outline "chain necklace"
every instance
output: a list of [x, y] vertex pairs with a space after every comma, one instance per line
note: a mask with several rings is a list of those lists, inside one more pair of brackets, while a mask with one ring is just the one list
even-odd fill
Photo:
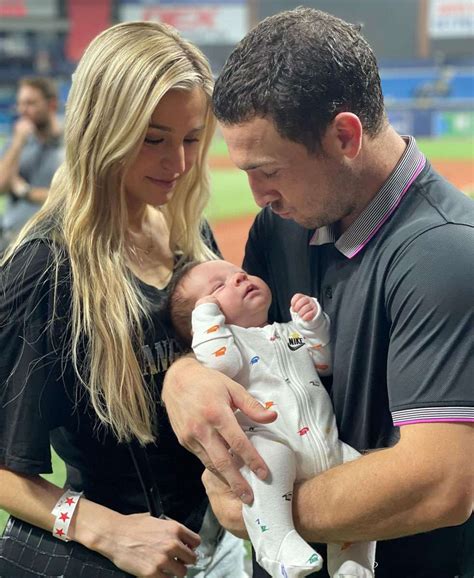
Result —
[[132, 234], [127, 230], [128, 248], [129, 252], [135, 259], [138, 264], [143, 265], [144, 261], [144, 257], [148, 257], [154, 251], [155, 245], [151, 228], [148, 234], [148, 243], [146, 247], [141, 246], [136, 244], [132, 239]]
[[153, 235], [153, 229], [149, 219], [142, 228], [141, 241], [146, 240], [146, 246], [141, 246], [133, 241], [134, 237], [135, 239], [139, 235], [128, 230], [126, 233], [127, 244], [126, 249], [128, 253], [132, 270], [135, 268], [135, 274], [146, 283], [162, 289], [168, 285], [173, 271], [173, 258], [172, 254], [167, 252], [161, 245], [160, 238]]

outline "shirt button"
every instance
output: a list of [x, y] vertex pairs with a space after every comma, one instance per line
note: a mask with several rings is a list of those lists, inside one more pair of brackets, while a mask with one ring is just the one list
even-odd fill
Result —
[[333, 295], [332, 288], [331, 286], [326, 286], [324, 290], [324, 294], [326, 298], [331, 299], [332, 299]]

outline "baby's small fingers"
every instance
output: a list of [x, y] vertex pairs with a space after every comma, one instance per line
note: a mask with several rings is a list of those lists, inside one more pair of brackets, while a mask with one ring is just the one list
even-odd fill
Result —
[[300, 317], [305, 321], [308, 321], [313, 320], [317, 312], [317, 308], [315, 307], [313, 302], [312, 301], [302, 306], [298, 313], [299, 313]]
[[311, 301], [311, 299], [305, 295], [301, 294], [295, 294], [292, 299], [291, 302], [291, 306], [293, 310], [297, 313], [299, 313], [300, 312], [302, 307]]
[[294, 310], [296, 305], [298, 301], [302, 296], [302, 294], [298, 293], [297, 293], [293, 295], [293, 296], [290, 303], [292, 309]]

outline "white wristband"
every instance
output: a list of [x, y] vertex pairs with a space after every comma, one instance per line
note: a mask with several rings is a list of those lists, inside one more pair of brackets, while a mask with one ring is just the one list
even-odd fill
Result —
[[75, 492], [71, 490], [67, 490], [60, 498], [51, 512], [55, 516], [55, 520], [52, 532], [53, 536], [67, 542], [69, 541], [68, 534], [68, 529], [77, 505], [83, 493], [84, 492]]

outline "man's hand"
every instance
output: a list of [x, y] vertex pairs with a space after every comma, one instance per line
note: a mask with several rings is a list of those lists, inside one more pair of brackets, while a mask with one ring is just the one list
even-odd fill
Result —
[[305, 321], [311, 321], [315, 318], [318, 313], [319, 309], [317, 303], [310, 297], [306, 295], [297, 293], [292, 297], [291, 302], [291, 307], [293, 311], [299, 315], [299, 317]]
[[29, 119], [25, 117], [21, 117], [15, 122], [13, 129], [13, 139], [20, 143], [24, 144], [29, 136], [34, 133], [35, 129], [34, 123]]
[[251, 503], [253, 499], [251, 488], [241, 474], [236, 464], [232, 458], [232, 454], [239, 457], [260, 479], [265, 479], [268, 474], [267, 466], [239, 425], [234, 414], [238, 408], [252, 420], [259, 423], [269, 423], [275, 420], [277, 416], [276, 412], [266, 409], [241, 386], [221, 373], [204, 367], [193, 357], [179, 359], [166, 373], [162, 396], [172, 427], [181, 444], [196, 455], [208, 469], [225, 479], [236, 496], [246, 503]]
[[28, 197], [28, 193], [32, 190], [30, 186], [23, 178], [17, 175], [11, 179], [10, 185], [10, 189], [14, 196], [19, 199]]
[[29, 135], [35, 131], [35, 126], [29, 118], [21, 117], [16, 122], [13, 128], [12, 139], [10, 144], [0, 159], [0, 193], [5, 192], [9, 192], [11, 188], [11, 181], [18, 175], [19, 169], [19, 162], [20, 156], [27, 141]]
[[236, 498], [229, 486], [217, 476], [206, 469], [202, 476], [202, 480], [212, 507], [212, 509], [222, 526], [236, 536], [248, 540], [248, 536], [242, 515], [242, 502]]

